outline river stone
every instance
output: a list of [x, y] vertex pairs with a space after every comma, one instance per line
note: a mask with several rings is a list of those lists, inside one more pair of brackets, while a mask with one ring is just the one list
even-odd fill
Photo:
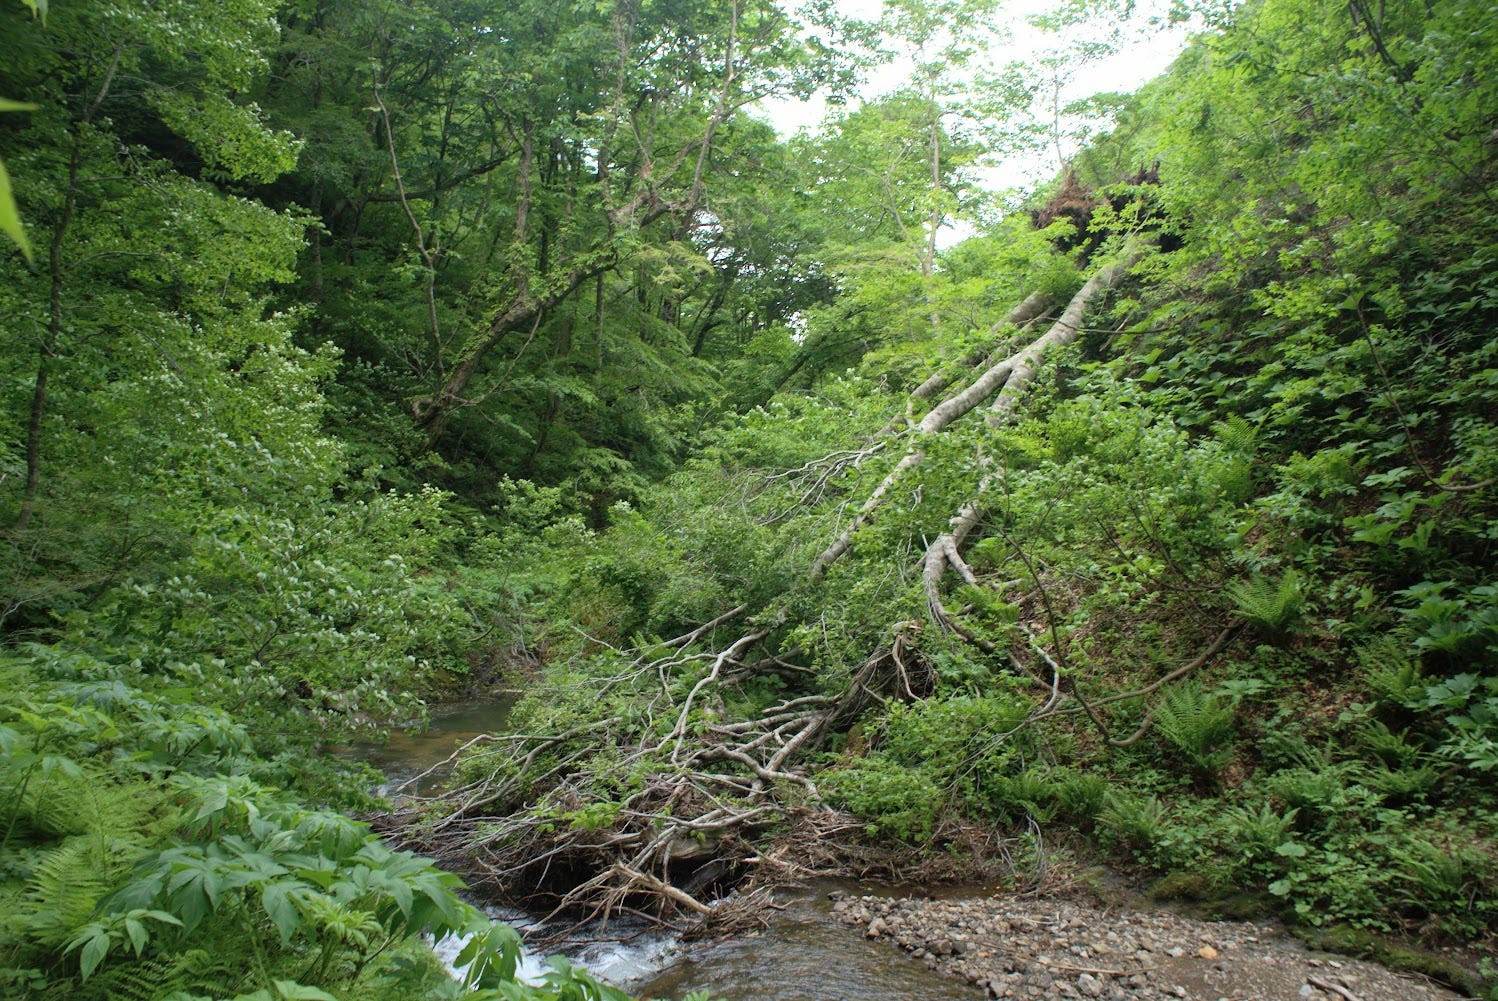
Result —
[[1400, 1001], [1456, 1001], [1458, 996], [1433, 985], [1415, 985], [1369, 964], [1347, 959], [1344, 966], [1312, 955], [1271, 928], [1244, 924], [1202, 922], [1166, 912], [1141, 912], [1100, 908], [1064, 898], [991, 898], [980, 901], [865, 898], [835, 914], [837, 920], [899, 947], [935, 970], [977, 987], [993, 998], [1039, 998], [1054, 1001], [1149, 1001], [1232, 999], [1236, 1001], [1294, 1001], [1324, 997], [1320, 991], [1300, 992], [1309, 973], [1347, 978], [1344, 987], [1366, 1001], [1396, 998]]

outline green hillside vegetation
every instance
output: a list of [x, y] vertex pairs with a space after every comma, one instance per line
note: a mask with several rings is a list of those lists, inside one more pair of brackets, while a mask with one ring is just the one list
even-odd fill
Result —
[[[343, 1], [114, 4], [81, 0], [0, 12], [0, 400], [0, 992], [19, 998], [622, 998], [564, 963], [542, 987], [514, 981], [519, 938], [458, 897], [459, 882], [585, 916], [627, 907], [681, 926], [743, 918], [778, 881], [809, 872], [994, 877], [1031, 889], [1045, 873], [1107, 863], [1164, 898], [1281, 918], [1320, 941], [1417, 966], [1473, 994], [1498, 995], [1498, 358], [1498, 17], [1476, 0], [1180, 5], [1200, 31], [1169, 71], [1134, 94], [1050, 107], [1064, 54], [966, 82], [997, 11], [982, 3], [901, 3], [876, 26], [750, 0], [582, 5], [413, 2], [385, 12]], [[525, 690], [509, 728], [465, 753], [444, 793], [379, 815], [366, 771], [320, 752], [423, 720], [427, 703], [501, 682]], [[762, 96], [847, 95], [878, 57], [875, 40], [917, 67], [908, 86], [785, 140], [751, 113]], [[1047, 188], [1010, 203], [981, 190], [981, 167], [1080, 123], [1088, 142]], [[467, 984], [448, 979], [420, 932], [469, 934]], [[1129, 5], [1070, 6], [1050, 26], [1076, 31]], [[938, 234], [959, 223], [975, 234], [943, 251]]]

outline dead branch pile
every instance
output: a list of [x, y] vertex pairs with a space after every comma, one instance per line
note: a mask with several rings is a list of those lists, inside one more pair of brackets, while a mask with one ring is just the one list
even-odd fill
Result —
[[[642, 714], [631, 720], [615, 715], [563, 733], [491, 735], [464, 749], [463, 774], [479, 774], [433, 800], [409, 799], [381, 824], [448, 867], [467, 874], [474, 885], [554, 915], [566, 913], [586, 922], [622, 913], [643, 914], [668, 923], [724, 924], [749, 913], [743, 904], [705, 903], [757, 871], [811, 872], [788, 851], [762, 858], [755, 846], [764, 831], [798, 825], [816, 841], [840, 830], [857, 831], [863, 826], [822, 806], [804, 762], [829, 727], [853, 721], [879, 689], [913, 686], [900, 657], [901, 640], [852, 671], [841, 695], [803, 695], [766, 708], [755, 719], [715, 720], [719, 691], [747, 673], [775, 668], [762, 644], [771, 630], [755, 627], [713, 652], [716, 631], [746, 611], [741, 608], [665, 645], [677, 651], [670, 658], [635, 661], [609, 685], [636, 686], [647, 677], [662, 685], [655, 700], [641, 696]], [[670, 700], [672, 669], [697, 660], [708, 667], [684, 698]], [[615, 800], [601, 801], [597, 788], [599, 778], [627, 787]], [[611, 777], [589, 771], [601, 748], [609, 748]], [[424, 819], [433, 806], [441, 810], [438, 819]]]

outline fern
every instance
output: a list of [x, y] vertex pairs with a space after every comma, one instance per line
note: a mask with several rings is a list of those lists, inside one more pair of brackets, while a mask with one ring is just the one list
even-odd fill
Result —
[[1298, 810], [1293, 808], [1285, 812], [1276, 811], [1270, 803], [1262, 802], [1256, 811], [1246, 806], [1235, 806], [1228, 809], [1223, 818], [1223, 831], [1228, 840], [1239, 848], [1244, 857], [1252, 862], [1271, 858], [1276, 849], [1290, 839], [1294, 831]]
[[77, 779], [57, 771], [28, 785], [17, 807], [18, 814], [31, 829], [39, 834], [53, 837], [82, 834], [90, 830], [88, 818], [80, 813], [78, 808], [93, 780], [87, 773]]
[[1111, 831], [1126, 844], [1137, 851], [1144, 852], [1152, 851], [1165, 829], [1165, 809], [1157, 796], [1135, 797], [1125, 793], [1117, 794], [1111, 791], [1105, 797], [1106, 806], [1098, 816], [1098, 823], [1104, 828]]
[[122, 879], [141, 850], [145, 820], [161, 797], [137, 781], [118, 786], [95, 776], [92, 782], [68, 782], [61, 793], [56, 783], [40, 805], [43, 809], [36, 827], [80, 831], [38, 855], [12, 918], [16, 933], [43, 947], [60, 949], [94, 914], [100, 900]]
[[1365, 784], [1366, 768], [1359, 762], [1348, 761], [1332, 762], [1330, 754], [1317, 754], [1308, 757], [1306, 763], [1277, 772], [1265, 780], [1264, 786], [1269, 795], [1287, 807], [1299, 811], [1297, 826], [1306, 829], [1316, 828], [1329, 829], [1352, 819], [1371, 815], [1382, 801], [1382, 796]]
[[1099, 775], [1085, 773], [1061, 777], [1056, 781], [1055, 796], [1061, 813], [1074, 820], [1091, 821], [1103, 809], [1109, 787], [1108, 781]]
[[1227, 590], [1240, 616], [1272, 637], [1282, 638], [1288, 634], [1299, 619], [1305, 596], [1300, 575], [1292, 568], [1285, 571], [1278, 581], [1259, 575], [1229, 585]]
[[1214, 435], [1227, 451], [1248, 456], [1256, 451], [1259, 428], [1238, 415], [1233, 415], [1213, 426]]
[[68, 839], [59, 847], [41, 856], [27, 885], [22, 904], [24, 912], [15, 916], [24, 927], [27, 937], [38, 944], [51, 949], [61, 949], [79, 927], [86, 923], [93, 914], [99, 901], [110, 889], [111, 877], [119, 867], [98, 839], [86, 835]]
[[1413, 708], [1418, 703], [1423, 704], [1426, 685], [1421, 675], [1419, 664], [1408, 653], [1403, 644], [1389, 637], [1382, 637], [1357, 649], [1356, 658], [1364, 673], [1364, 683], [1377, 702], [1391, 708]]
[[78, 778], [57, 772], [28, 791], [22, 806], [23, 814], [36, 831], [57, 836], [99, 834], [121, 836], [141, 829], [163, 797], [140, 780], [115, 781], [87, 762]]
[[1411, 742], [1407, 737], [1408, 731], [1392, 732], [1386, 724], [1376, 720], [1367, 720], [1358, 733], [1358, 742], [1371, 757], [1394, 769], [1412, 768], [1427, 762], [1429, 757], [1424, 746], [1420, 743]]
[[[159, 1001], [166, 998], [233, 998], [251, 987], [243, 962], [249, 946], [243, 942], [221, 948], [218, 958], [204, 950], [198, 949], [145, 960], [107, 964], [84, 984], [70, 983], [65, 996], [68, 1001]], [[222, 957], [240, 957], [238, 963]]]
[[1214, 776], [1229, 760], [1230, 752], [1221, 746], [1232, 734], [1235, 715], [1231, 707], [1223, 704], [1216, 694], [1203, 691], [1193, 679], [1169, 689], [1155, 711], [1155, 725], [1159, 733], [1182, 753], [1199, 775]]

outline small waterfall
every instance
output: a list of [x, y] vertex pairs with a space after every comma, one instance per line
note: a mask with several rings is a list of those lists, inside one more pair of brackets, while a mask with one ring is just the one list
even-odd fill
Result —
[[[625, 920], [586, 929], [581, 937], [550, 953], [523, 952], [518, 978], [526, 983], [538, 983], [550, 969], [546, 961], [548, 955], [559, 954], [603, 981], [628, 990], [653, 978], [677, 959], [681, 945], [675, 935], [637, 922]], [[489, 907], [484, 910], [491, 919], [509, 924], [523, 935], [540, 931], [540, 924], [522, 912], [500, 907]], [[433, 949], [459, 980], [462, 974], [453, 964], [466, 943], [465, 939], [451, 936], [434, 944]]]

